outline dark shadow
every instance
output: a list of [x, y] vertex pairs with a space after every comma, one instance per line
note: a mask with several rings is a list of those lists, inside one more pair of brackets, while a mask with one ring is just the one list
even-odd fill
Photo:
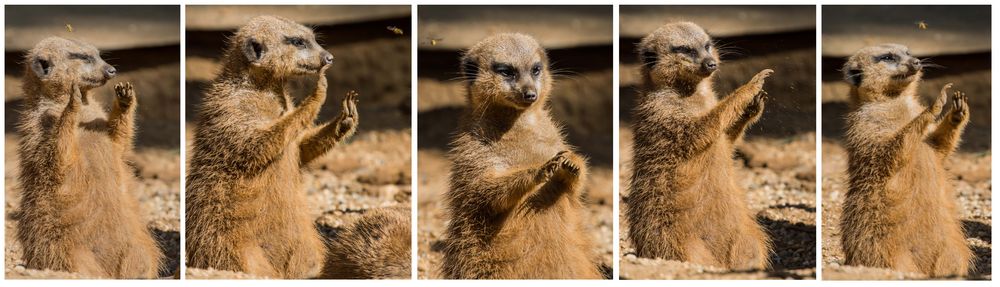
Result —
[[418, 143], [418, 149], [435, 149], [444, 151], [449, 150], [449, 145], [457, 128], [459, 119], [463, 112], [463, 108], [459, 107], [444, 107], [418, 113], [417, 129], [419, 132]]
[[991, 265], [992, 267], [991, 260], [992, 253], [991, 248], [987, 247], [972, 247], [975, 258], [973, 263], [975, 268], [975, 270], [969, 274], [968, 279], [973, 280], [990, 280], [989, 278], [992, 274]]
[[846, 129], [846, 119], [845, 117], [849, 110], [849, 105], [845, 102], [826, 102], [822, 104], [822, 112], [823, 116], [821, 126], [822, 129], [821, 134], [822, 138], [827, 139], [834, 139], [839, 141], [843, 136]]
[[816, 229], [815, 225], [800, 223], [793, 223], [782, 220], [775, 220], [764, 217], [758, 217], [758, 221], [764, 226], [772, 241], [771, 270], [767, 270], [772, 276], [783, 277], [790, 276], [786, 270], [816, 268]]
[[160, 270], [159, 277], [171, 277], [178, 270], [180, 261], [180, 236], [179, 232], [154, 229], [151, 229], [155, 240], [157, 241], [158, 245], [165, 257]]
[[437, 253], [443, 252], [446, 247], [444, 240], [438, 240], [433, 242], [432, 241], [430, 248], [432, 252], [439, 252]]
[[600, 264], [599, 268], [602, 275], [603, 279], [613, 279], [613, 269], [612, 267], [605, 264]]
[[991, 244], [992, 229], [991, 226], [977, 221], [967, 220], [963, 220], [962, 223], [964, 232], [967, 238], [976, 238], [984, 241]]
[[[411, 22], [410, 16], [341, 24], [312, 26], [314, 33], [318, 35], [317, 42], [324, 47], [350, 43], [382, 39], [397, 38], [400, 36], [386, 31], [386, 26], [394, 26], [406, 31], [411, 31], [410, 26]], [[229, 38], [234, 34], [235, 30], [185, 30], [186, 47], [197, 47], [186, 49], [187, 57], [219, 58], [224, 51]]]
[[[725, 54], [721, 59], [723, 62], [730, 61], [752, 57], [756, 57], [803, 49], [811, 49], [815, 47], [815, 42], [816, 30], [812, 29], [804, 30], [792, 31], [764, 34], [751, 34], [726, 37], [716, 37], [712, 39], [720, 46], [734, 48], [736, 53]], [[619, 52], [619, 58], [622, 63], [629, 64], [633, 64], [638, 63], [638, 57], [636, 53], [637, 47], [642, 38], [627, 38], [619, 38], [620, 47]]]

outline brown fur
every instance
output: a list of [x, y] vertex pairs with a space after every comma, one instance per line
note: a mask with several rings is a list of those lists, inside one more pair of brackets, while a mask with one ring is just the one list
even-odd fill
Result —
[[[323, 242], [311, 218], [302, 180], [302, 169], [311, 161], [354, 133], [358, 118], [355, 104], [356, 94], [350, 93], [344, 100], [342, 113], [337, 120], [315, 127], [313, 122], [326, 97], [327, 83], [325, 71], [333, 57], [317, 44], [312, 30], [286, 19], [270, 16], [255, 17], [236, 32], [223, 58], [223, 70], [207, 92], [200, 112], [187, 179], [186, 208], [188, 266], [246, 272], [264, 276], [286, 278], [316, 277], [321, 269], [325, 250]], [[318, 75], [317, 89], [295, 107], [286, 89], [288, 79], [295, 75]]]
[[468, 81], [468, 106], [449, 155], [453, 164], [450, 177], [450, 190], [445, 194], [451, 217], [447, 231], [442, 271], [445, 278], [537, 279], [544, 278], [601, 278], [583, 222], [583, 204], [579, 196], [588, 175], [586, 161], [564, 143], [561, 129], [552, 119], [546, 106], [552, 83], [546, 52], [532, 37], [521, 34], [497, 34], [480, 42], [467, 51], [462, 58], [464, 74]]
[[132, 148], [136, 96], [129, 83], [115, 85], [116, 99], [109, 115], [100, 104], [90, 97], [90, 90], [101, 86], [114, 76], [114, 69], [102, 60], [97, 49], [83, 42], [55, 37], [43, 39], [27, 54], [24, 89], [26, 101], [19, 129], [23, 137], [18, 148], [21, 159], [19, 181], [22, 192], [21, 214], [16, 237], [23, 243], [25, 264], [30, 268], [70, 271], [98, 277], [125, 278], [157, 278], [163, 255], [138, 212], [138, 202], [130, 190], [135, 181], [124, 159]]
[[[842, 70], [852, 86], [851, 95], [853, 110], [848, 115], [845, 142], [849, 157], [849, 188], [844, 201], [841, 221], [842, 239], [847, 264], [897, 269], [906, 272], [918, 272], [933, 276], [965, 276], [969, 270], [972, 253], [966, 243], [960, 222], [953, 189], [942, 163], [955, 149], [969, 117], [967, 97], [957, 91], [952, 98], [953, 104], [947, 113], [937, 118], [948, 97], [949, 84], [942, 88], [940, 97], [928, 108], [921, 107], [916, 91], [922, 76], [920, 59], [910, 56], [907, 47], [895, 43], [863, 48], [850, 58]], [[893, 60], [878, 59], [884, 56]]]
[[637, 52], [642, 59], [643, 90], [634, 113], [634, 149], [633, 170], [625, 212], [630, 228], [629, 234], [638, 256], [686, 261], [706, 265], [735, 269], [762, 269], [769, 265], [769, 239], [746, 204], [746, 193], [736, 181], [733, 144], [742, 138], [745, 129], [759, 118], [764, 106], [763, 82], [773, 71], [763, 70], [747, 83], [719, 102], [713, 90], [711, 76], [719, 64], [718, 51], [702, 28], [692, 23], [683, 22], [664, 25], [643, 39]]
[[339, 233], [331, 245], [331, 253], [324, 268], [324, 278], [349, 279], [409, 279], [411, 275], [411, 246], [410, 209], [406, 207], [399, 208], [381, 208], [369, 210], [356, 222]]

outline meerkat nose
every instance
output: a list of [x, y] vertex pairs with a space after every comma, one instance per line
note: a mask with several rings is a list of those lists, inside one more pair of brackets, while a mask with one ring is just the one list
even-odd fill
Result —
[[324, 64], [328, 65], [333, 63], [334, 57], [328, 52], [324, 51], [322, 57]]
[[716, 70], [718, 66], [717, 65], [716, 61], [712, 60], [707, 60], [703, 65], [703, 66], [707, 71], [711, 72]]
[[104, 70], [107, 77], [113, 77], [115, 76], [117, 71], [114, 67], [110, 66]]
[[523, 99], [530, 102], [537, 100], [537, 93], [534, 91], [527, 91], [523, 93]]

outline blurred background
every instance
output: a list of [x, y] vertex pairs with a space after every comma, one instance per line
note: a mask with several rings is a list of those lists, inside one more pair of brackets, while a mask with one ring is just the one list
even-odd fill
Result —
[[549, 106], [556, 121], [564, 125], [568, 142], [589, 158], [591, 176], [585, 192], [589, 215], [587, 220], [596, 247], [594, 256], [600, 256], [607, 277], [611, 277], [612, 255], [612, 164], [613, 134], [612, 128], [613, 64], [612, 6], [420, 6], [418, 16], [418, 107], [418, 205], [419, 279], [439, 278], [440, 242], [448, 220], [442, 195], [447, 189], [449, 161], [444, 157], [465, 105], [465, 88], [459, 77], [461, 52], [496, 32], [519, 32], [533, 36], [548, 52], [551, 69], [562, 71], [556, 74]]
[[[190, 146], [202, 96], [221, 68], [219, 62], [231, 36], [238, 28], [258, 15], [273, 15], [287, 18], [313, 29], [321, 46], [334, 55], [335, 61], [326, 73], [329, 85], [327, 99], [315, 123], [319, 124], [333, 119], [340, 114], [341, 101], [348, 91], [355, 90], [360, 94], [357, 106], [360, 116], [358, 132], [343, 145], [339, 145], [314, 162], [305, 171], [306, 194], [314, 205], [308, 210], [316, 217], [316, 227], [328, 240], [334, 240], [344, 227], [351, 224], [367, 210], [380, 207], [410, 206], [410, 163], [411, 53], [410, 6], [211, 6], [187, 5], [186, 10], [186, 126]], [[224, 271], [187, 268], [187, 278], [256, 278], [256, 275]], [[296, 103], [315, 88], [316, 76], [303, 76], [291, 79], [290, 90]]]
[[925, 278], [918, 274], [906, 274], [892, 270], [843, 265], [844, 256], [840, 244], [840, 204], [846, 191], [846, 179], [847, 157], [842, 144], [842, 137], [845, 131], [845, 116], [849, 112], [848, 95], [850, 89], [840, 71], [847, 58], [863, 47], [887, 43], [896, 43], [908, 46], [913, 55], [944, 67], [925, 69], [919, 93], [925, 105], [938, 96], [941, 89], [946, 83], [955, 83], [951, 91], [963, 91], [969, 96], [970, 121], [963, 134], [959, 151], [946, 161], [945, 166], [953, 175], [964, 227], [970, 245], [976, 254], [975, 264], [980, 272], [969, 275], [971, 279], [991, 279], [991, 180], [990, 118], [991, 114], [991, 15], [989, 6], [823, 6], [822, 89], [823, 191], [823, 257], [824, 279], [905, 279]]
[[815, 6], [622, 6], [620, 10], [619, 50], [620, 70], [620, 153], [621, 159], [620, 188], [623, 211], [628, 198], [628, 181], [631, 174], [632, 144], [632, 111], [637, 103], [641, 64], [635, 50], [641, 39], [664, 24], [683, 21], [690, 21], [704, 28], [713, 39], [723, 55], [719, 71], [714, 74], [714, 87], [720, 100], [764, 69], [774, 69], [774, 73], [763, 86], [769, 97], [761, 119], [747, 130], [745, 140], [736, 146], [737, 183], [746, 188], [750, 206], [757, 214], [757, 219], [765, 228], [773, 241], [772, 268], [763, 271], [739, 272], [671, 260], [637, 258], [628, 236], [627, 222], [621, 217], [621, 278], [633, 279], [815, 279], [815, 203], [816, 53]]
[[145, 218], [167, 257], [166, 264], [161, 276], [168, 277], [178, 270], [180, 222], [179, 218], [180, 70], [180, 6], [19, 6], [7, 5], [5, 9], [5, 182], [6, 213], [7, 218], [5, 256], [6, 278], [78, 278], [82, 275], [64, 272], [25, 269], [20, 244], [14, 237], [19, 214], [20, 196], [17, 185], [18, 161], [17, 148], [20, 137], [16, 128], [24, 100], [22, 86], [25, 53], [43, 39], [52, 36], [81, 40], [98, 48], [104, 60], [118, 69], [118, 75], [104, 86], [91, 90], [92, 97], [109, 108], [113, 96], [113, 85], [119, 82], [132, 82], [138, 98], [135, 151], [128, 159], [138, 179], [133, 189]]

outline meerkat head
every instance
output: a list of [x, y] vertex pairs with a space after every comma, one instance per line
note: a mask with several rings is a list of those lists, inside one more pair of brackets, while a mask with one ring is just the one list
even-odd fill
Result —
[[[883, 44], [863, 48], [850, 57], [849, 57], [842, 70], [845, 79], [852, 87], [862, 91], [875, 91], [875, 93], [860, 93], [864, 94], [893, 96], [897, 95], [912, 84], [919, 82], [922, 76], [922, 65], [921, 60], [911, 55], [908, 47], [897, 44]], [[857, 95], [862, 98], [854, 99], [861, 102], [879, 99], [869, 99], [862, 95]]]
[[116, 69], [101, 58], [98, 49], [84, 42], [57, 37], [49, 37], [41, 41], [27, 53], [25, 64], [26, 76], [26, 85], [38, 85], [41, 89], [64, 90], [75, 84], [79, 87], [81, 91], [86, 91], [103, 85], [116, 75]]
[[640, 58], [642, 66], [641, 71], [645, 88], [656, 90], [665, 87], [681, 85], [692, 87], [709, 77], [718, 69], [719, 62], [719, 55], [715, 48], [711, 38], [700, 26], [689, 22], [679, 22], [664, 25], [642, 39], [638, 46], [637, 52]]
[[552, 81], [548, 65], [548, 59], [545, 51], [535, 39], [527, 35], [515, 33], [504, 33], [491, 36], [481, 41], [465, 52], [461, 59], [463, 77], [468, 79], [468, 86], [471, 104], [476, 105], [483, 103], [497, 103], [518, 109], [526, 109], [536, 102], [544, 103], [551, 88]]
[[287, 19], [274, 16], [259, 16], [252, 19], [238, 30], [232, 40], [229, 56], [244, 59], [251, 69], [256, 69], [281, 78], [288, 76], [318, 73], [325, 66], [333, 63], [334, 57], [317, 43], [314, 33], [311, 29]]

